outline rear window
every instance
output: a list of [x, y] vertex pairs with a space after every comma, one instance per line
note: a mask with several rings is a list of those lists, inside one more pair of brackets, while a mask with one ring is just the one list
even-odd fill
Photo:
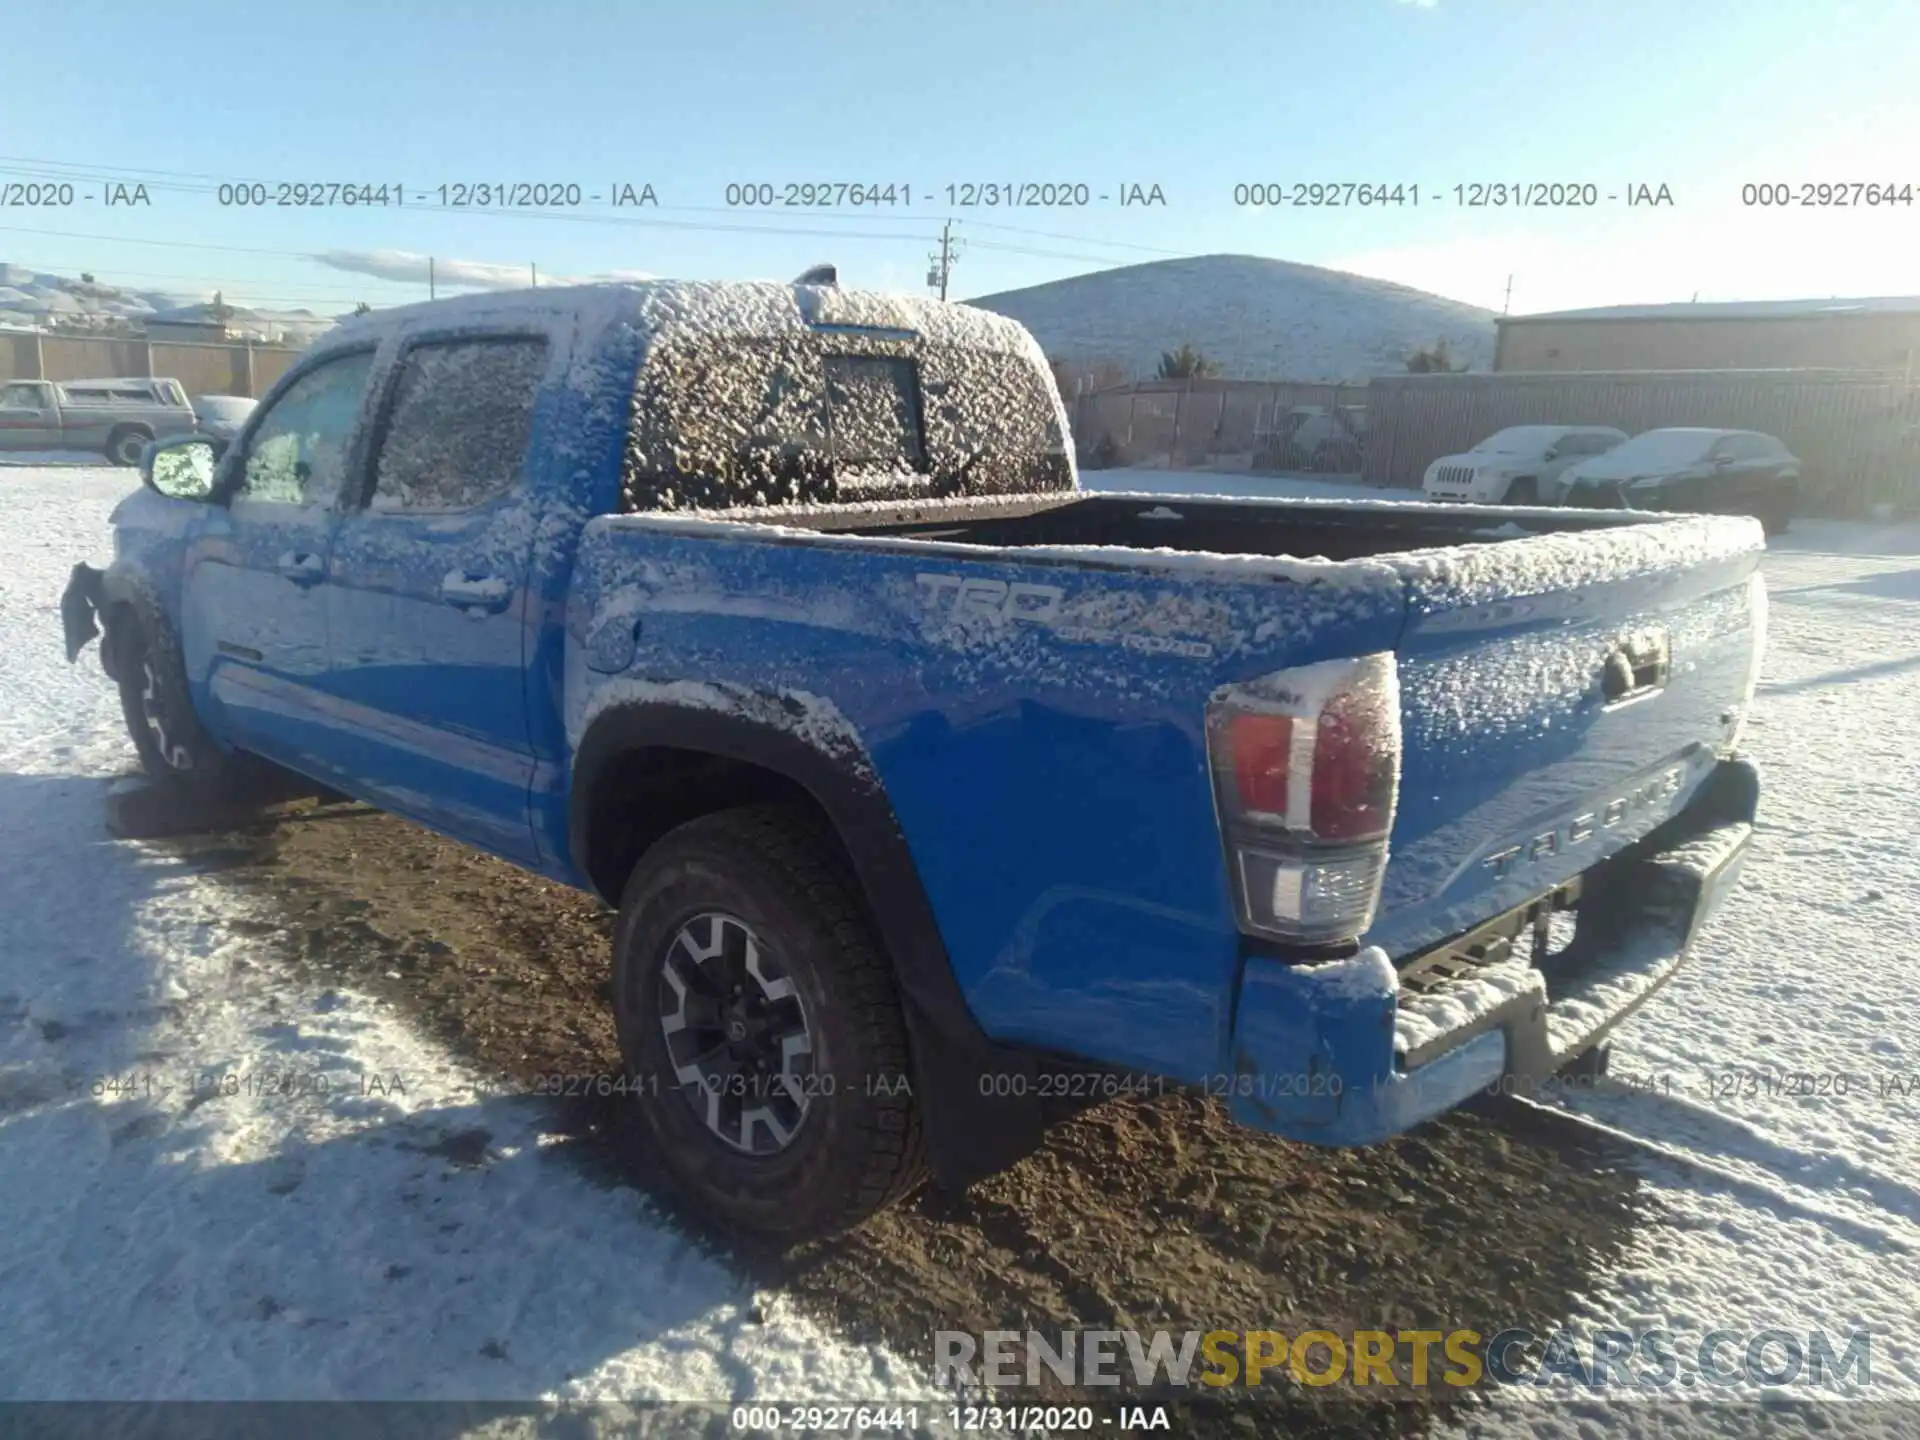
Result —
[[1035, 367], [1016, 356], [906, 340], [828, 332], [769, 338], [705, 334], [656, 344], [641, 371], [625, 469], [622, 501], [629, 512], [1035, 492], [1068, 488], [1072, 480], [1055, 400]]

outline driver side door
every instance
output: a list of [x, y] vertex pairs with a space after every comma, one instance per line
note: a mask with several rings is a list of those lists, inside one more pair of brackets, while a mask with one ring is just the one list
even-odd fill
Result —
[[330, 722], [322, 710], [319, 687], [330, 665], [324, 585], [340, 496], [355, 465], [361, 420], [375, 353], [371, 348], [330, 357], [302, 373], [263, 407], [238, 445], [222, 459], [213, 508], [188, 550], [182, 599], [182, 637], [190, 676], [202, 680], [207, 708], [239, 747], [322, 779], [331, 769]]
[[29, 382], [17, 382], [0, 388], [0, 451], [32, 451], [55, 448], [58, 443], [58, 418], [51, 408], [51, 390], [47, 385]]

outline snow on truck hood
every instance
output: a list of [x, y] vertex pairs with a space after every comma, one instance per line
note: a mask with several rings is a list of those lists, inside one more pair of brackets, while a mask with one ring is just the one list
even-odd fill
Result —
[[1441, 457], [1432, 463], [1431, 468], [1443, 466], [1479, 470], [1506, 468], [1527, 463], [1538, 458], [1515, 452], [1468, 451]]

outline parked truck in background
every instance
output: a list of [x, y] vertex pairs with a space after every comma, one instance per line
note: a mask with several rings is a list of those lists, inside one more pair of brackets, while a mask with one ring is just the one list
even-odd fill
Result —
[[0, 451], [28, 452], [62, 450], [93, 451], [118, 465], [136, 466], [146, 445], [155, 440], [194, 432], [196, 415], [180, 382], [168, 378], [124, 377], [55, 383], [41, 379], [0, 383]]
[[97, 632], [147, 772], [181, 794], [231, 794], [252, 767], [279, 766], [600, 897], [619, 910], [610, 969], [626, 1089], [671, 1181], [724, 1224], [788, 1240], [853, 1224], [933, 1173], [954, 1185], [1006, 1165], [1038, 1143], [1046, 1074], [1203, 1089], [1242, 1123], [1299, 1140], [1360, 1145], [1398, 1133], [1496, 1083], [1529, 1084], [1601, 1054], [1607, 1032], [1670, 977], [1740, 868], [1759, 784], [1736, 750], [1761, 655], [1760, 529], [1751, 519], [1080, 492], [1048, 367], [1019, 325], [964, 306], [847, 292], [817, 275], [796, 286], [659, 283], [477, 295], [381, 312], [345, 324], [284, 376], [221, 455], [200, 438], [155, 446], [140, 489], [117, 509], [111, 567], [76, 567], [65, 608], [70, 656]]

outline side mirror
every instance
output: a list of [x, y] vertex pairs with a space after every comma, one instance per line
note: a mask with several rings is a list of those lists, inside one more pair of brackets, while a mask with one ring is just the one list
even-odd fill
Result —
[[1543, 461], [1550, 462], [1555, 460], [1560, 457], [1561, 452], [1559, 447], [1555, 446], [1547, 449], [1542, 457]]
[[217, 455], [214, 442], [202, 437], [190, 437], [149, 445], [143, 455], [140, 468], [143, 482], [158, 493], [169, 498], [194, 501], [206, 500], [212, 493]]

